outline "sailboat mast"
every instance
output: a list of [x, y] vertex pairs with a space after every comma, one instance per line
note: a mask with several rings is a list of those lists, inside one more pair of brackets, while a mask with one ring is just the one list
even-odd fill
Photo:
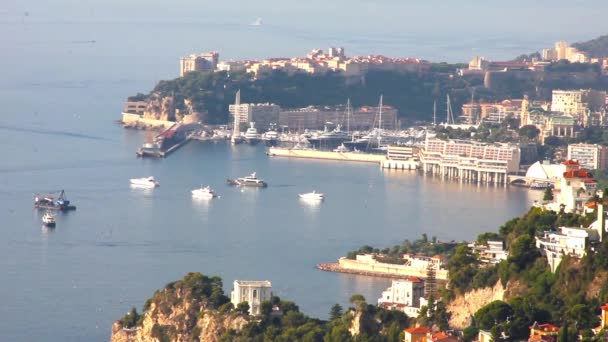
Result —
[[379, 127], [377, 128], [381, 129], [382, 121], [382, 115], [383, 99], [383, 95], [380, 95], [379, 110]]
[[347, 101], [347, 133], [350, 134], [350, 117], [351, 113], [350, 102], [350, 98], [348, 98]]
[[449, 110], [450, 106], [450, 101], [449, 94], [446, 94], [446, 124], [449, 125], [450, 121], [450, 114]]
[[436, 100], [434, 100], [433, 109], [433, 126], [436, 126]]

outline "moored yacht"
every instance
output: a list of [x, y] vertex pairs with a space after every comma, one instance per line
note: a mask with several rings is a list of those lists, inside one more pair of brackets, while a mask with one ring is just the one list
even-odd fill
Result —
[[257, 178], [256, 174], [255, 172], [251, 174], [251, 175], [235, 179], [227, 179], [228, 184], [231, 185], [241, 186], [260, 187], [266, 187], [267, 183], [266, 182], [262, 180]]
[[47, 211], [44, 215], [42, 219], [44, 225], [48, 227], [55, 227], [56, 224], [55, 215], [54, 215], [49, 211]]
[[262, 135], [262, 139], [266, 144], [268, 146], [276, 146], [278, 142], [279, 138], [279, 134], [276, 130], [276, 125], [272, 124], [269, 130]]
[[324, 198], [324, 194], [320, 193], [317, 193], [317, 192], [313, 190], [313, 191], [309, 193], [299, 194], [299, 196], [301, 199], [308, 200], [314, 200], [316, 201], [325, 199]]
[[244, 138], [247, 143], [252, 145], [257, 144], [260, 140], [260, 135], [259, 135], [254, 122], [250, 122], [250, 126], [245, 133]]
[[217, 197], [219, 197], [210, 186], [205, 186], [207, 187], [203, 187], [191, 191], [193, 197], [198, 198], [209, 199]]
[[160, 184], [156, 181], [154, 177], [151, 176], [147, 177], [130, 179], [130, 183], [132, 186], [146, 188], [154, 188], [159, 186]]

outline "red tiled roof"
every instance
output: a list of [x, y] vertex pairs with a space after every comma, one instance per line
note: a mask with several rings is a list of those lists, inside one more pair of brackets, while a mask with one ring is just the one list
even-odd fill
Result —
[[413, 334], [417, 333], [420, 334], [425, 334], [429, 333], [429, 329], [425, 327], [417, 327], [413, 328], [406, 329], [403, 331]]
[[570, 170], [563, 173], [563, 177], [566, 178], [587, 178], [592, 180], [593, 176], [590, 172], [585, 169], [581, 169], [577, 170]]
[[600, 307], [602, 310], [608, 311], [608, 303], [605, 304]]
[[574, 160], [567, 160], [561, 163], [564, 165], [580, 165], [578, 161]]
[[438, 332], [431, 335], [431, 340], [434, 341], [435, 341], [447, 338], [450, 336], [442, 332]]
[[532, 328], [546, 332], [555, 332], [559, 331], [560, 327], [557, 326], [550, 323], [544, 323], [542, 324], [538, 324], [537, 328], [533, 326], [529, 327]]

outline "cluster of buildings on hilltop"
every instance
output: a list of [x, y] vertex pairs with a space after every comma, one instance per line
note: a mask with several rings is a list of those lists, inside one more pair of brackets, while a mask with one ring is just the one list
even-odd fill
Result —
[[[532, 82], [536, 81], [542, 77], [545, 81], [552, 80], [558, 81], [568, 74], [569, 80], [577, 84], [588, 84], [598, 80], [599, 76], [608, 74], [608, 57], [598, 58], [590, 58], [583, 52], [579, 51], [575, 48], [570, 46], [565, 42], [561, 41], [556, 43], [554, 49], [544, 49], [540, 59], [535, 58], [531, 60], [517, 61], [508, 61], [504, 62], [492, 61], [480, 56], [474, 56], [468, 64], [468, 68], [459, 70], [459, 75], [467, 77], [477, 77], [483, 79], [484, 87], [490, 89], [508, 89], [509, 85], [515, 82]], [[593, 63], [597, 63], [600, 67], [601, 74], [591, 68], [575, 70], [547, 68], [553, 62], [563, 60], [586, 64]]]
[[258, 61], [219, 61], [219, 54], [215, 52], [200, 54], [194, 54], [180, 58], [180, 77], [191, 71], [246, 71], [259, 77], [274, 70], [281, 70], [289, 74], [301, 72], [313, 74], [322, 74], [330, 71], [341, 72], [343, 76], [357, 80], [369, 71], [424, 72], [430, 70], [430, 63], [417, 58], [391, 58], [379, 55], [347, 57], [343, 47], [330, 47], [327, 54], [320, 49], [315, 49], [308, 53], [306, 57], [280, 58], [269, 58]]
[[580, 51], [576, 48], [570, 46], [567, 42], [563, 41], [559, 41], [555, 43], [554, 48], [547, 48], [542, 50], [541, 57], [543, 61], [554, 61], [567, 60], [572, 63], [588, 63], [592, 61], [585, 52]]
[[380, 106], [363, 106], [350, 111], [344, 106], [310, 106], [302, 108], [284, 109], [273, 103], [245, 103], [229, 105], [229, 111], [233, 122], [236, 117], [236, 122], [244, 123], [255, 122], [257, 127], [263, 130], [269, 127], [271, 123], [277, 124], [282, 127], [300, 130], [309, 129], [322, 129], [327, 123], [340, 124], [344, 128], [355, 130], [367, 130], [380, 125], [386, 129], [394, 129], [397, 125], [398, 112], [394, 107], [383, 105], [381, 109], [382, 113], [380, 119]]

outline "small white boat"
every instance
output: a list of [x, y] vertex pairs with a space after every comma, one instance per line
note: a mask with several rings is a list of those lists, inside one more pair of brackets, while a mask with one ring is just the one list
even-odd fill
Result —
[[197, 198], [208, 199], [219, 197], [209, 186], [205, 186], [207, 187], [203, 187], [191, 191], [193, 197]]
[[313, 191], [309, 193], [299, 194], [299, 196], [301, 199], [310, 200], [317, 200], [315, 201], [323, 200], [324, 198], [324, 194], [320, 193], [315, 192], [317, 191]]
[[55, 215], [50, 212], [51, 211], [47, 211], [44, 215], [42, 219], [44, 225], [48, 227], [55, 227], [56, 224]]
[[159, 186], [160, 184], [153, 178], [155, 177], [149, 176], [151, 177], [138, 178], [130, 179], [130, 183], [132, 186], [146, 188], [154, 188]]

